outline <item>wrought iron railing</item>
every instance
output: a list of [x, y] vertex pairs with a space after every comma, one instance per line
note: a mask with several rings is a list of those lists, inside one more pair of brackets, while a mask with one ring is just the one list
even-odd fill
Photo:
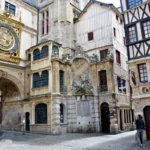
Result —
[[100, 85], [98, 88], [98, 93], [101, 92], [107, 92], [108, 90], [108, 86], [106, 85]]

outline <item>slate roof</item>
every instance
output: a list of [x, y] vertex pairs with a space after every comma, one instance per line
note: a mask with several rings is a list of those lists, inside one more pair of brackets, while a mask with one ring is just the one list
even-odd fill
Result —
[[21, 0], [24, 2], [30, 5], [31, 6], [32, 6], [38, 9], [38, 7], [36, 3], [37, 0]]
[[80, 14], [78, 18], [75, 19], [78, 20], [86, 10], [87, 8], [88, 10], [88, 6], [89, 7], [91, 3], [97, 3], [103, 6], [110, 7], [112, 7], [115, 11], [119, 13], [121, 17], [121, 14], [119, 10], [111, 3], [105, 3], [95, 0], [90, 0], [86, 6], [85, 7]]

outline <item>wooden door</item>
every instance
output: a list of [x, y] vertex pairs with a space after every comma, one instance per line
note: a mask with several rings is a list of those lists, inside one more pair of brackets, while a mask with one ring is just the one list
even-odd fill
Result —
[[144, 112], [145, 120], [146, 128], [147, 140], [150, 140], [150, 106], [148, 106], [144, 108]]

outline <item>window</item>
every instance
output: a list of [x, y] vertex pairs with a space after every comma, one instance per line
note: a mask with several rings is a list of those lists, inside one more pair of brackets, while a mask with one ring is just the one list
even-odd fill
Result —
[[116, 63], [121, 64], [120, 53], [119, 51], [116, 51]]
[[91, 33], [88, 33], [88, 41], [90, 41], [94, 39], [93, 34], [93, 32], [89, 32]]
[[140, 82], [147, 82], [148, 81], [148, 77], [147, 70], [146, 63], [142, 63], [144, 64], [139, 64], [138, 67], [139, 74]]
[[39, 58], [43, 58], [48, 57], [48, 46], [43, 46], [45, 47], [42, 47], [41, 53], [41, 57]]
[[60, 104], [60, 123], [64, 123], [64, 112], [65, 114], [64, 110], [65, 112], [65, 108], [64, 104]]
[[40, 53], [39, 49], [35, 49], [33, 52], [33, 61], [40, 59]]
[[114, 36], [115, 38], [116, 36], [116, 28], [113, 28]]
[[116, 20], [118, 20], [118, 15], [116, 15]]
[[126, 80], [122, 79], [120, 78], [122, 77], [117, 77], [118, 86], [118, 90], [119, 92], [123, 92], [126, 93]]
[[118, 89], [119, 92], [122, 92], [121, 85], [121, 78], [119, 77], [117, 77]]
[[48, 50], [49, 52], [48, 46], [43, 46], [41, 51], [41, 53], [39, 49], [35, 49], [33, 52], [33, 61], [38, 60], [43, 58], [48, 57]]
[[44, 16], [45, 16], [43, 11], [42, 16], [42, 35], [44, 35], [44, 24], [45, 26], [44, 20]]
[[135, 26], [130, 26], [128, 29], [128, 42], [131, 43], [136, 42], [137, 41], [137, 37], [136, 28]]
[[129, 9], [141, 4], [142, 2], [142, 0], [127, 0], [128, 8]]
[[45, 104], [38, 104], [37, 106], [36, 104], [35, 111], [35, 124], [47, 124], [47, 105]]
[[126, 93], [126, 80], [122, 79], [120, 78], [122, 77], [117, 77], [118, 86], [118, 90], [119, 92], [123, 92]]
[[34, 73], [33, 76], [33, 88], [37, 88], [40, 87], [40, 78], [39, 73]]
[[59, 56], [59, 50], [57, 46], [53, 46], [52, 49], [53, 53]]
[[42, 33], [41, 31], [42, 35], [48, 34], [49, 30], [49, 11], [45, 11], [41, 13], [42, 18], [41, 23], [41, 29]]
[[47, 35], [49, 31], [49, 13], [50, 12], [46, 11], [46, 31]]
[[34, 73], [33, 76], [33, 88], [38, 88], [43, 87], [48, 85], [49, 77], [49, 75], [48, 70], [46, 70], [42, 72], [41, 77], [40, 77], [39, 73]]
[[150, 20], [143, 22], [143, 28], [144, 38], [150, 38]]
[[126, 80], [122, 79], [121, 81], [122, 85], [122, 89], [125, 94], [126, 92]]
[[99, 80], [100, 84], [99, 82], [100, 86], [100, 92], [104, 92], [108, 90], [107, 83], [107, 79], [106, 70], [103, 70], [99, 72]]
[[100, 57], [101, 61], [105, 60], [107, 57], [108, 49], [104, 50], [101, 50], [100, 53]]
[[41, 79], [40, 78], [41, 86], [40, 84], [41, 87], [49, 85], [48, 84], [48, 78], [49, 80], [48, 75], [48, 70], [46, 70], [42, 72]]
[[60, 92], [64, 92], [64, 71], [60, 70], [59, 73], [59, 82], [60, 88]]
[[12, 3], [10, 3], [6, 1], [5, 4], [5, 11], [8, 11], [15, 16], [16, 6], [11, 4]]

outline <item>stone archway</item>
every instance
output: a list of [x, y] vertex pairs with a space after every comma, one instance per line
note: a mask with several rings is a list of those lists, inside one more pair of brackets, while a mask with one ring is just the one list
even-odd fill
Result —
[[[18, 102], [21, 102], [21, 94], [20, 89], [19, 89], [17, 84], [12, 81], [14, 80], [10, 80], [6, 78], [2, 77], [0, 78], [0, 82], [1, 100], [0, 104], [1, 106], [0, 112], [1, 116], [1, 119], [0, 117], [1, 123], [0, 121], [1, 126], [3, 129], [20, 130], [20, 115], [22, 111], [21, 104]], [[9, 77], [11, 77], [10, 75]]]
[[102, 128], [102, 132], [104, 132], [109, 133], [110, 131], [110, 118], [109, 113], [110, 115], [109, 108], [109, 104], [104, 102], [104, 103], [101, 104], [101, 116]]

